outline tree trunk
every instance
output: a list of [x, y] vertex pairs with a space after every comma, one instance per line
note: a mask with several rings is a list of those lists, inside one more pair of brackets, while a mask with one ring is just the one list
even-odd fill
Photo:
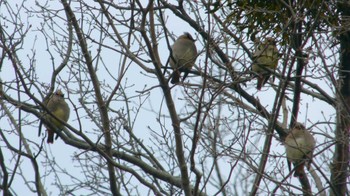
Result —
[[345, 28], [340, 31], [340, 57], [339, 80], [339, 91], [337, 91], [337, 122], [335, 136], [336, 143], [334, 157], [332, 167], [331, 169], [332, 173], [331, 177], [332, 187], [331, 195], [346, 195], [347, 191], [347, 178], [348, 174], [347, 170], [349, 161], [349, 141], [350, 119], [349, 107], [350, 105], [350, 31], [344, 27], [348, 26], [349, 21], [344, 19], [350, 17], [350, 5], [338, 3], [338, 7], [341, 12], [342, 24], [341, 25]]

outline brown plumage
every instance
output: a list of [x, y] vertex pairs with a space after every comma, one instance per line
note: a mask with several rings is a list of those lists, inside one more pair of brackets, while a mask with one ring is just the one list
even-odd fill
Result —
[[[46, 106], [49, 111], [58, 118], [65, 122], [67, 122], [69, 117], [70, 111], [69, 105], [65, 102], [64, 98], [64, 94], [60, 91], [62, 90], [57, 90], [49, 99], [47, 102]], [[49, 122], [50, 122], [60, 130], [62, 130], [64, 126], [63, 124], [47, 113], [45, 116]], [[54, 133], [56, 133], [47, 126], [47, 130], [48, 134], [47, 143], [53, 143], [54, 139]]]
[[262, 86], [266, 83], [271, 75], [271, 73], [267, 68], [274, 70], [277, 68], [278, 62], [278, 51], [276, 45], [276, 43], [274, 39], [270, 37], [267, 37], [264, 42], [256, 46], [256, 49], [253, 55], [253, 59], [252, 70], [254, 72], [258, 75], [257, 78], [257, 90], [261, 90]]
[[175, 42], [172, 47], [172, 54], [170, 57], [170, 64], [174, 71], [173, 72], [171, 82], [172, 84], [176, 84], [179, 83], [181, 72], [184, 72], [184, 75], [182, 81], [184, 81], [195, 62], [197, 57], [197, 50], [195, 45], [195, 41], [189, 33], [185, 33], [179, 37]]
[[292, 162], [295, 168], [294, 176], [297, 177], [297, 176], [301, 178], [303, 177], [305, 163], [307, 163], [307, 168], [310, 169], [310, 165], [312, 161], [313, 155], [313, 151], [315, 147], [315, 140], [314, 138], [308, 130], [300, 123], [296, 123], [294, 127], [287, 136], [285, 140], [285, 144], [288, 164], [289, 170], [291, 170], [291, 164]]

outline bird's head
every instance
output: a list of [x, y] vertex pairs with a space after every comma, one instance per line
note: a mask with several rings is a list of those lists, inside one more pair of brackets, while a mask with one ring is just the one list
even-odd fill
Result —
[[55, 93], [55, 95], [60, 97], [64, 98], [64, 94], [59, 88]]
[[181, 36], [184, 36], [182, 37], [190, 40], [194, 42], [197, 40], [193, 39], [193, 38], [190, 33], [186, 32]]
[[270, 37], [266, 37], [265, 42], [265, 43], [273, 45], [276, 45], [276, 40], [274, 38]]
[[302, 123], [296, 122], [294, 126], [295, 129], [304, 130], [306, 129], [304, 125]]

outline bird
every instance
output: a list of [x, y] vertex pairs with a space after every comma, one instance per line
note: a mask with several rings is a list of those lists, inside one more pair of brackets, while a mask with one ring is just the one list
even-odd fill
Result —
[[256, 49], [252, 57], [253, 61], [251, 69], [254, 72], [258, 75], [257, 78], [257, 90], [261, 90], [261, 89], [266, 83], [271, 75], [271, 71], [267, 69], [271, 69], [275, 70], [277, 68], [279, 55], [275, 39], [271, 37], [267, 37], [264, 41], [263, 43], [260, 43], [256, 45]]
[[307, 131], [305, 127], [302, 123], [297, 122], [289, 133], [285, 139], [285, 144], [288, 166], [289, 170], [291, 170], [291, 164], [292, 162], [295, 168], [294, 171], [294, 177], [297, 177], [302, 178], [304, 173], [304, 167], [306, 162], [308, 171], [310, 169], [310, 165], [312, 161], [314, 148], [316, 143], [314, 138], [308, 130]]
[[[65, 101], [64, 99], [64, 95], [61, 90], [57, 90], [47, 101], [43, 101], [46, 106], [47, 110], [51, 112], [52, 115], [51, 115], [47, 113], [45, 116], [47, 121], [54, 125], [57, 129], [62, 130], [64, 126], [64, 124], [59, 121], [52, 116], [53, 115], [57, 117], [59, 119], [66, 123], [68, 121], [70, 113], [70, 109], [68, 105]], [[52, 129], [47, 126], [46, 126], [48, 134], [47, 143], [51, 143], [51, 145], [54, 141], [54, 133], [55, 133]]]
[[174, 43], [171, 48], [170, 60], [170, 64], [173, 69], [173, 72], [171, 82], [172, 84], [176, 84], [179, 83], [181, 72], [185, 72], [182, 80], [183, 82], [188, 75], [196, 60], [197, 56], [197, 51], [195, 43], [195, 41], [192, 37], [190, 33], [185, 32], [183, 35], [179, 36], [179, 37]]

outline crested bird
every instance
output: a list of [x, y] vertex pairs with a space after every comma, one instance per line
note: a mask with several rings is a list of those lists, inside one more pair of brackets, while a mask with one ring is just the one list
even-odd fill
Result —
[[256, 47], [256, 49], [252, 57], [253, 57], [252, 71], [256, 73], [258, 75], [257, 78], [257, 90], [261, 90], [262, 86], [265, 85], [271, 75], [271, 71], [268, 69], [272, 69], [274, 71], [277, 67], [279, 58], [278, 50], [276, 46], [276, 42], [273, 38], [269, 37], [268, 37], [263, 41], [265, 42], [259, 43]]
[[170, 55], [170, 64], [174, 71], [173, 72], [171, 82], [172, 84], [176, 84], [179, 83], [181, 72], [185, 72], [182, 80], [183, 82], [188, 75], [196, 60], [197, 56], [197, 50], [195, 45], [195, 41], [190, 34], [186, 32], [178, 38], [172, 46], [172, 51]]
[[[61, 90], [57, 90], [46, 102], [44, 101], [48, 110], [49, 111], [57, 118], [61, 120], [66, 123], [68, 121], [70, 113], [70, 109], [68, 105], [65, 101], [64, 99], [64, 95]], [[64, 124], [59, 121], [49, 114], [46, 114], [45, 116], [47, 120], [48, 121], [54, 125], [57, 129], [62, 130], [64, 126]], [[52, 129], [47, 126], [46, 126], [48, 134], [47, 143], [53, 143], [54, 139], [54, 133], [55, 133]]]
[[306, 162], [308, 171], [310, 169], [310, 165], [312, 161], [314, 148], [315, 148], [315, 143], [316, 143], [314, 138], [308, 130], [306, 130], [305, 126], [302, 124], [297, 122], [293, 128], [289, 133], [285, 139], [285, 145], [289, 170], [291, 170], [291, 164], [292, 162], [295, 168], [294, 171], [294, 177], [297, 177], [302, 178], [304, 173], [304, 166]]

